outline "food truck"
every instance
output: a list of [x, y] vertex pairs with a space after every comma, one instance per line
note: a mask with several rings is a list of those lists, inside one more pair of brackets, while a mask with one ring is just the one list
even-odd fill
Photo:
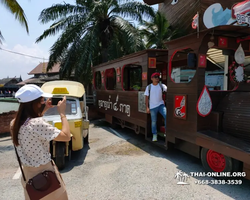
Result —
[[[106, 121], [112, 124], [116, 124], [133, 129], [138, 134], [144, 134], [146, 140], [152, 141], [150, 115], [146, 111], [144, 92], [147, 86], [151, 81], [150, 77], [153, 72], [161, 72], [161, 82], [167, 85], [168, 89], [166, 95], [165, 102], [167, 109], [167, 127], [165, 131], [163, 120], [159, 115], [158, 120], [158, 133], [161, 139], [153, 143], [167, 149], [170, 144], [176, 148], [200, 159], [206, 171], [217, 172], [245, 172], [246, 178], [250, 180], [250, 125], [249, 121], [250, 113], [250, 21], [250, 4], [249, 0], [241, 2], [230, 0], [226, 1], [198, 0], [181, 0], [177, 1], [166, 1], [158, 7], [163, 12], [169, 10], [176, 15], [178, 10], [189, 3], [193, 10], [188, 9], [175, 18], [169, 15], [170, 22], [173, 26], [184, 21], [189, 24], [182, 27], [189, 33], [183, 37], [167, 42], [168, 50], [145, 50], [93, 67], [94, 80], [93, 78], [96, 95], [96, 107], [100, 113], [104, 113]], [[164, 1], [143, 0], [150, 4], [163, 2]]]

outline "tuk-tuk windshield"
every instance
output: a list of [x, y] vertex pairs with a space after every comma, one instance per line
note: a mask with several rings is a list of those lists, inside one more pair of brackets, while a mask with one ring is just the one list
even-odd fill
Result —
[[[77, 113], [77, 105], [76, 100], [70, 99], [68, 100], [66, 100], [66, 111], [65, 111], [66, 113], [64, 114], [69, 115], [76, 115]], [[44, 116], [59, 115], [57, 108], [57, 106], [55, 106], [51, 108], [45, 112]]]

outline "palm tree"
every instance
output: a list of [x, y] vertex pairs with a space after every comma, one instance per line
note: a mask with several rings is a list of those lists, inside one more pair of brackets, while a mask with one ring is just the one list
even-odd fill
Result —
[[145, 21], [144, 20], [142, 24], [143, 28], [141, 29], [141, 33], [146, 41], [146, 47], [149, 48], [166, 49], [167, 47], [165, 43], [168, 41], [177, 37], [180, 35], [178, 30], [173, 30], [173, 29], [168, 22], [164, 15], [158, 11], [155, 16], [150, 22]]
[[[0, 3], [5, 6], [7, 10], [8, 10], [13, 14], [14, 14], [16, 19], [20, 22], [21, 25], [25, 26], [27, 33], [29, 33], [29, 30], [26, 16], [22, 8], [18, 3], [16, 0], [0, 0]], [[0, 44], [3, 39], [3, 37], [0, 30]]]
[[143, 17], [153, 17], [155, 13], [152, 8], [144, 3], [126, 0], [121, 1], [119, 0], [76, 0], [76, 5], [72, 5], [67, 3], [54, 5], [49, 8], [43, 10], [38, 19], [44, 24], [50, 22], [54, 23], [36, 40], [39, 42], [47, 37], [62, 31], [60, 36], [50, 49], [50, 54], [48, 66], [48, 71], [56, 63], [60, 62], [62, 76], [69, 75], [74, 70], [76, 75], [80, 79], [91, 72], [91, 65], [96, 65], [109, 60], [144, 49], [145, 47], [140, 34], [132, 23], [124, 18], [129, 18], [132, 20], [136, 20], [141, 23], [143, 21]]

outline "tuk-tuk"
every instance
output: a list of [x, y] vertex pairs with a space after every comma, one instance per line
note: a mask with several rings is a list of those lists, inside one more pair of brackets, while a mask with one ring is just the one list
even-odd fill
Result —
[[[67, 81], [61, 80], [59, 81], [55, 81], [47, 82], [42, 85], [41, 89], [45, 92], [53, 94], [53, 99], [59, 98], [63, 98], [63, 96], [66, 96], [66, 115], [69, 123], [71, 135], [71, 140], [68, 142], [64, 142], [52, 141], [50, 147], [51, 154], [56, 164], [59, 169], [63, 169], [65, 166], [65, 158], [66, 156], [70, 161], [71, 157], [71, 152], [74, 151], [80, 150], [84, 147], [84, 143], [87, 144], [88, 142], [89, 131], [88, 108], [86, 104], [86, 96], [84, 87], [81, 83], [73, 81]], [[61, 119], [57, 110], [57, 105], [47, 110], [43, 117], [52, 125], [58, 128], [58, 129], [62, 129]]]

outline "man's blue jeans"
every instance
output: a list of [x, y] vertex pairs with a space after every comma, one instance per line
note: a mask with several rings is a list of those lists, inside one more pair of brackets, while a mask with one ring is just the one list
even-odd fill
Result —
[[157, 116], [158, 112], [163, 116], [165, 124], [165, 132], [166, 130], [166, 118], [167, 112], [166, 108], [164, 104], [161, 104], [161, 105], [152, 109], [150, 109], [151, 119], [151, 124], [152, 132], [153, 134], [157, 134]]

